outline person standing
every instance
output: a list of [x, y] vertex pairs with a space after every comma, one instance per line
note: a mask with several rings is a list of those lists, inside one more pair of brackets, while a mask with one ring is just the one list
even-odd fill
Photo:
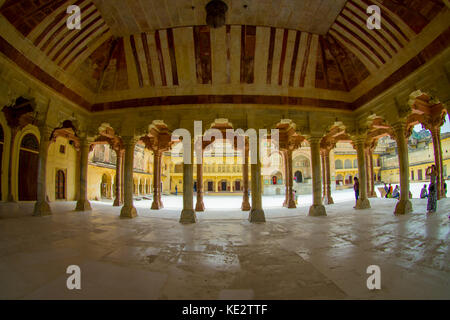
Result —
[[384, 183], [384, 189], [385, 193], [384, 197], [387, 198], [387, 194], [389, 193], [389, 189], [386, 183]]
[[393, 189], [391, 184], [389, 184], [388, 191], [386, 195], [386, 198], [392, 198]]
[[175, 187], [175, 195], [177, 196], [178, 191], [177, 184]]
[[[356, 202], [356, 204], [359, 198], [359, 180], [356, 176], [354, 179], [354, 186], [353, 186], [355, 194]], [[353, 207], [356, 208], [356, 205]]]
[[426, 176], [430, 176], [430, 183], [428, 191], [429, 191], [428, 196], [427, 211], [428, 213], [432, 213], [436, 212], [437, 206], [437, 173], [438, 175], [437, 170], [435, 165], [433, 164], [432, 166], [427, 168], [426, 171]]

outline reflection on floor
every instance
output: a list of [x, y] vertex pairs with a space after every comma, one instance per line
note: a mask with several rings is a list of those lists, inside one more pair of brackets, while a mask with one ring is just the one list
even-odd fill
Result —
[[[74, 203], [52, 203], [53, 216], [41, 218], [31, 217], [32, 204], [21, 204], [19, 208], [0, 203], [0, 299], [94, 299], [323, 299], [397, 299], [401, 298], [424, 299], [450, 299], [449, 218], [450, 199], [439, 200], [438, 213], [431, 215], [425, 215], [426, 201], [414, 199], [414, 214], [396, 217], [392, 213], [396, 201], [389, 199], [371, 199], [372, 209], [360, 211], [352, 210], [353, 201], [327, 206], [328, 217], [308, 218], [306, 206], [296, 209], [272, 208], [266, 209], [267, 222], [263, 224], [251, 224], [246, 221], [247, 214], [236, 210], [227, 214], [217, 209], [198, 214], [199, 223], [186, 226], [178, 224], [179, 210], [171, 209], [151, 212], [148, 208], [138, 208], [139, 217], [132, 220], [118, 219], [120, 209], [99, 203], [93, 203], [94, 210], [90, 213], [73, 213]], [[382, 289], [378, 291], [368, 291], [366, 270], [369, 265], [380, 265]], [[69, 291], [66, 287], [68, 265], [78, 265], [81, 269], [81, 291]]]

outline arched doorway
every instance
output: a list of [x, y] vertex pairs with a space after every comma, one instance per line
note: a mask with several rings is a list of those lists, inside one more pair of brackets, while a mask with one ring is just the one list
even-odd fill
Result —
[[219, 184], [219, 191], [223, 191], [223, 192], [227, 191], [227, 189], [228, 185], [226, 180], [222, 180]]
[[301, 171], [296, 171], [294, 177], [296, 183], [303, 183], [303, 175]]
[[274, 185], [278, 185], [283, 183], [282, 180], [282, 176], [281, 172], [277, 171], [278, 172], [273, 173], [271, 179], [271, 184]]
[[65, 174], [63, 170], [59, 170], [56, 172], [55, 187], [55, 199], [58, 200], [65, 200], [66, 198], [66, 179]]
[[351, 184], [353, 183], [353, 179], [352, 175], [347, 175], [345, 178], [345, 183], [346, 185]]
[[307, 182], [304, 180], [312, 178], [311, 177], [311, 172], [312, 174], [311, 168], [310, 159], [304, 155], [303, 154], [296, 156], [293, 160], [293, 165], [294, 179], [296, 183], [303, 183]]
[[346, 159], [344, 163], [344, 168], [347, 169], [351, 169], [352, 167], [352, 163], [350, 159]]
[[105, 174], [102, 175], [101, 188], [101, 198], [108, 198], [109, 196], [109, 189], [110, 191], [108, 176]]
[[4, 137], [4, 133], [3, 128], [0, 124], [0, 202], [2, 199], [2, 172], [1, 168], [3, 164], [3, 153]]
[[234, 183], [234, 191], [241, 191], [241, 182], [240, 180], [236, 180]]
[[209, 192], [213, 192], [214, 190], [214, 182], [212, 181], [208, 181], [207, 184], [207, 191]]
[[39, 150], [39, 144], [38, 140], [36, 136], [32, 134], [28, 134], [23, 137], [21, 144], [19, 158], [19, 180], [19, 201], [37, 201], [37, 180], [38, 172]]

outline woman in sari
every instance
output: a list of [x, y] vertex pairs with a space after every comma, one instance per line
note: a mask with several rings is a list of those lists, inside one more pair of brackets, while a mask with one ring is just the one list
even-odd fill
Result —
[[437, 206], [437, 173], [436, 166], [433, 164], [432, 166], [427, 168], [426, 172], [426, 176], [430, 176], [430, 181], [428, 197], [427, 209], [428, 213], [432, 213], [436, 212]]

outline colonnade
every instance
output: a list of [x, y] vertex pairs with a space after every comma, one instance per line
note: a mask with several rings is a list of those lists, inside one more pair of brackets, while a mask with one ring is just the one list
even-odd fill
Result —
[[[309, 211], [309, 216], [326, 216], [325, 204], [329, 205], [334, 203], [331, 193], [330, 152], [335, 146], [325, 146], [321, 143], [323, 136], [312, 136], [307, 138], [311, 150], [312, 172], [312, 191], [313, 203]], [[137, 216], [137, 211], [133, 204], [133, 161], [135, 146], [139, 139], [133, 136], [124, 136], [120, 138], [123, 143], [123, 149], [116, 149], [117, 159], [114, 206], [123, 205], [120, 216], [124, 218], [132, 218]], [[241, 210], [249, 212], [249, 222], [265, 222], [265, 217], [262, 205], [261, 164], [259, 157], [259, 143], [254, 157], [258, 160], [250, 165], [251, 183], [251, 202], [249, 196], [249, 149], [247, 140], [244, 151], [243, 178], [243, 194]], [[357, 152], [359, 184], [359, 198], [354, 209], [363, 209], [370, 208], [370, 197], [376, 196], [374, 188], [373, 153], [373, 146], [368, 148], [366, 135], [352, 137], [354, 146]], [[196, 211], [200, 212], [205, 210], [203, 199], [204, 192], [203, 177], [203, 167], [201, 163], [196, 165], [197, 175], [197, 197], [195, 207], [193, 189], [194, 179], [193, 148], [191, 148], [191, 163], [183, 163], [183, 207], [180, 219], [180, 223], [191, 223], [196, 222]], [[395, 214], [404, 214], [412, 211], [412, 207], [409, 197], [409, 171], [407, 137], [407, 121], [399, 121], [391, 126], [397, 143], [400, 174], [401, 197], [395, 209]], [[51, 211], [46, 195], [46, 166], [48, 150], [51, 139], [52, 129], [45, 126], [40, 126], [41, 141], [39, 151], [39, 166], [37, 184], [37, 200], [34, 210], [34, 215], [39, 216], [50, 215]], [[93, 142], [85, 135], [79, 138], [79, 181], [78, 200], [76, 206], [76, 211], [88, 211], [92, 209], [87, 196], [87, 180], [88, 156]], [[292, 192], [293, 188], [292, 159], [293, 149], [288, 149], [283, 151], [286, 173], [286, 195], [284, 206], [288, 208], [296, 208]], [[154, 153], [154, 196], [151, 208], [157, 210], [163, 208], [160, 185], [161, 179], [161, 165], [162, 151], [157, 149]], [[436, 166], [442, 171], [440, 164], [440, 140], [434, 135], [433, 140], [436, 144], [435, 150], [436, 156]]]

